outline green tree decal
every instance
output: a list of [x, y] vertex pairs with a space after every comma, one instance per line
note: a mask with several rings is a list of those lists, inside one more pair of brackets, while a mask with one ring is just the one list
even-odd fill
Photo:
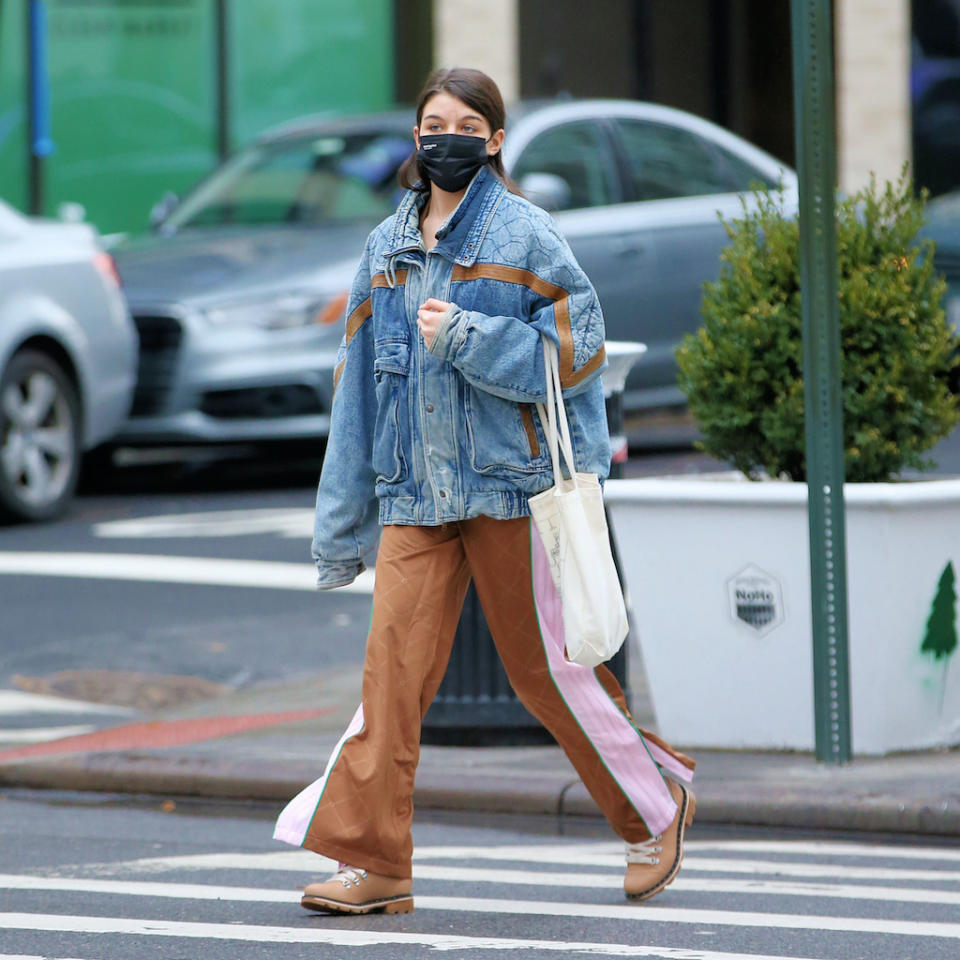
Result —
[[952, 561], [948, 561], [940, 577], [929, 617], [926, 626], [926, 631], [921, 647], [921, 653], [930, 654], [936, 661], [945, 660], [941, 688], [940, 708], [942, 712], [946, 686], [946, 677], [949, 666], [948, 659], [958, 647], [958, 638], [956, 604], [957, 597], [955, 572]]

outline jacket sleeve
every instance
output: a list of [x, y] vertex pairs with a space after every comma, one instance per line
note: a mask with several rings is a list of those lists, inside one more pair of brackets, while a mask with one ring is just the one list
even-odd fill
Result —
[[379, 534], [377, 502], [375, 494], [375, 473], [372, 466], [372, 436], [376, 413], [375, 387], [373, 380], [374, 355], [371, 310], [369, 255], [372, 242], [368, 239], [360, 266], [353, 281], [348, 304], [345, 333], [339, 348], [329, 435], [318, 487], [312, 554], [317, 566], [319, 589], [327, 589], [347, 585], [364, 569], [363, 557], [374, 548]]
[[568, 397], [584, 391], [606, 367], [603, 315], [594, 289], [565, 241], [550, 222], [537, 232], [537, 271], [524, 271], [530, 278], [534, 301], [529, 317], [493, 316], [452, 305], [430, 345], [431, 354], [449, 361], [472, 385], [502, 398], [524, 403], [544, 402], [546, 391], [541, 335], [549, 337], [558, 347], [563, 394]]

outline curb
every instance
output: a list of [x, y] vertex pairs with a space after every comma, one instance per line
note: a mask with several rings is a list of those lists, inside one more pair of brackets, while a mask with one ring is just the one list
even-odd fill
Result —
[[[283, 764], [236, 762], [185, 757], [165, 757], [131, 752], [75, 755], [55, 759], [0, 763], [0, 787], [176, 796], [285, 803], [316, 777], [316, 769]], [[698, 824], [785, 827], [799, 829], [902, 833], [921, 835], [960, 837], [960, 797], [914, 800], [904, 804], [895, 797], [871, 795], [860, 798], [811, 796], [788, 791], [769, 791], [767, 796], [744, 800], [711, 796], [709, 784], [702, 784], [698, 792]], [[487, 776], [459, 777], [455, 787], [438, 771], [422, 771], [414, 795], [415, 808], [454, 812], [523, 814], [537, 816], [602, 818], [600, 811], [580, 781], [554, 778], [551, 788], [518, 789], [514, 782]]]

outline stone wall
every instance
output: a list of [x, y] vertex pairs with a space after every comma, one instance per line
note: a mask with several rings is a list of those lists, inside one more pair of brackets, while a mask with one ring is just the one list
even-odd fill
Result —
[[864, 186], [873, 171], [879, 180], [895, 179], [911, 155], [911, 112], [909, 92], [910, 48], [910, 0], [836, 0], [838, 179], [842, 189], [852, 191]]

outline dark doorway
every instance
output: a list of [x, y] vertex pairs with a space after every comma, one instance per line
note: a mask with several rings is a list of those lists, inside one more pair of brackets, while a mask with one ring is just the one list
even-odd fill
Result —
[[531, 99], [567, 95], [578, 97], [623, 97], [647, 100], [688, 111], [723, 125], [792, 165], [794, 155], [789, 0], [608, 0], [595, 8], [603, 13], [586, 15], [581, 0], [523, 0], [519, 4], [522, 95]]

